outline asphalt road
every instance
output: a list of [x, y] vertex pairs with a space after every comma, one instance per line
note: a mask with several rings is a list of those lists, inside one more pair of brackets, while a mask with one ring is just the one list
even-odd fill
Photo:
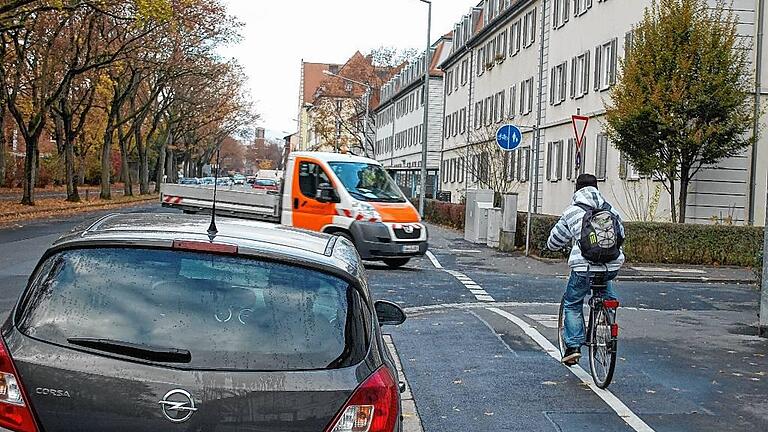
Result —
[[[617, 288], [623, 303], [618, 315], [621, 327], [619, 363], [610, 393], [593, 391], [574, 371], [563, 366], [546, 351], [547, 344], [556, 344], [554, 321], [565, 281], [557, 277], [496, 271], [472, 260], [469, 250], [476, 248], [454, 238], [435, 239], [434, 262], [426, 257], [413, 260], [406, 268], [394, 271], [375, 264], [368, 266], [374, 297], [396, 301], [408, 309], [409, 319], [404, 325], [390, 330], [425, 432], [505, 431], [727, 431], [768, 430], [768, 341], [754, 337], [758, 294], [751, 286], [622, 282]], [[96, 216], [91, 214], [0, 231], [0, 316], [6, 316], [42, 252], [60, 234]], [[164, 211], [153, 205], [128, 211]], [[433, 236], [450, 236], [449, 232], [433, 229]], [[587, 359], [582, 359], [581, 367], [588, 371]]]

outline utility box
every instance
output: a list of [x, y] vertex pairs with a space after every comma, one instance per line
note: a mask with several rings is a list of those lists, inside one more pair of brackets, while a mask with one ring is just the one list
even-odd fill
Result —
[[477, 231], [476, 217], [477, 209], [476, 205], [479, 203], [485, 203], [489, 204], [488, 208], [491, 208], [493, 203], [494, 193], [492, 190], [485, 190], [473, 189], [475, 190], [467, 190], [465, 210], [465, 222], [464, 239], [468, 241], [477, 243], [480, 236], [484, 238], [486, 237], [486, 227], [481, 231]]
[[493, 207], [493, 202], [476, 202], [475, 207], [474, 216], [472, 220], [472, 230], [474, 234], [474, 238], [465, 239], [473, 243], [483, 244], [487, 244], [487, 239], [489, 216], [490, 211]]
[[503, 196], [503, 218], [501, 230], [508, 233], [515, 233], [517, 226], [518, 200], [518, 194], [509, 194]]
[[488, 247], [498, 248], [500, 244], [503, 211], [499, 208], [490, 208], [488, 211], [488, 215], [487, 236], [486, 243]]

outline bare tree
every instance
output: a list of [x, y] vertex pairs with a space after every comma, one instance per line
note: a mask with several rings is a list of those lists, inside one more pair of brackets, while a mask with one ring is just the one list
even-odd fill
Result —
[[496, 142], [496, 134], [497, 128], [493, 126], [484, 126], [470, 132], [470, 140], [476, 143], [467, 147], [466, 162], [466, 180], [468, 184], [473, 184], [478, 187], [495, 191], [496, 201], [499, 203], [501, 195], [515, 193], [519, 190], [521, 177], [527, 179], [527, 172], [530, 162], [530, 155], [527, 149], [521, 148], [512, 152], [507, 152], [500, 149]]

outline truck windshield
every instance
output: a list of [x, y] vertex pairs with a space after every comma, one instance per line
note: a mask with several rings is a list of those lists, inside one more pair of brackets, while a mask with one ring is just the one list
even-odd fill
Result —
[[336, 175], [350, 194], [355, 198], [365, 201], [376, 202], [405, 202], [406, 200], [398, 187], [385, 170], [380, 165], [354, 162], [330, 162], [329, 164]]

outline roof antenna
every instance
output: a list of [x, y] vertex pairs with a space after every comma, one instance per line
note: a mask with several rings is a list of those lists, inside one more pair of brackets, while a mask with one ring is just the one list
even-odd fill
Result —
[[218, 177], [220, 158], [220, 145], [216, 152], [216, 162], [214, 176], [214, 180], [213, 201], [211, 215], [211, 221], [207, 233], [209, 237], [210, 242], [213, 242], [218, 232], [218, 230], [215, 222], [216, 210], [216, 201], [218, 181]]

